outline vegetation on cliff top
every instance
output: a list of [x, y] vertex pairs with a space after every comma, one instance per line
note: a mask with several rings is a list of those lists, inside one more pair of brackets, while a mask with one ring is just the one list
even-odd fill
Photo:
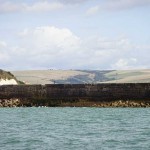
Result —
[[0, 79], [16, 79], [12, 73], [4, 71], [0, 69]]
[[16, 78], [11, 72], [5, 71], [1, 69], [0, 70], [0, 79], [4, 79], [4, 80], [8, 79], [9, 80], [13, 79], [19, 84], [25, 84], [23, 82], [16, 79]]

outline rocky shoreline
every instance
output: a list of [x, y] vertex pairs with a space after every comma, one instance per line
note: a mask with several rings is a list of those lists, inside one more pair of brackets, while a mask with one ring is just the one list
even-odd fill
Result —
[[20, 103], [21, 105], [20, 99], [0, 99], [0, 107], [21, 107], [21, 106]]
[[[80, 100], [80, 101], [72, 103], [70, 102], [64, 103], [62, 102], [61, 104], [54, 106], [57, 107], [102, 107], [106, 108], [113, 107], [111, 108], [116, 107], [150, 107], [150, 101], [137, 101], [133, 100], [135, 101], [129, 100], [120, 100], [109, 102], [97, 102], [87, 101], [83, 100], [85, 101]], [[22, 100], [17, 98], [14, 98], [10, 99], [0, 99], [0, 107], [40, 107], [44, 106], [48, 107], [52, 107], [53, 106], [46, 104], [48, 103], [43, 104], [39, 104], [30, 102], [28, 99], [28, 101], [26, 100]]]
[[85, 101], [81, 102], [82, 101], [75, 103], [65, 103], [61, 104], [62, 108], [63, 106], [66, 107], [64, 106], [73, 107], [102, 107], [106, 108], [113, 107], [111, 108], [120, 107], [130, 107], [134, 108], [135, 107], [140, 107], [138, 108], [143, 107], [150, 107], [150, 102], [145, 101], [141, 102], [143, 101], [139, 101], [123, 100], [115, 100], [117, 101], [109, 102], [83, 102]]

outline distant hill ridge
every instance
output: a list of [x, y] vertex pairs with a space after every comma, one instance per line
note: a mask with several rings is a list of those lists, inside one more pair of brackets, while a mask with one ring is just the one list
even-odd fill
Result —
[[150, 83], [150, 69], [142, 70], [53, 70], [49, 69], [51, 70], [32, 70], [18, 71], [14, 71], [12, 72], [18, 80], [24, 81], [25, 83], [30, 84], [83, 84], [110, 83]]

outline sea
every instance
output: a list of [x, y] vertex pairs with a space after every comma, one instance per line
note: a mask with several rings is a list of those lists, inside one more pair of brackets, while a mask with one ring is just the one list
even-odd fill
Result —
[[32, 107], [30, 108], [0, 108], [0, 150], [150, 150], [150, 108], [90, 108], [64, 107]]

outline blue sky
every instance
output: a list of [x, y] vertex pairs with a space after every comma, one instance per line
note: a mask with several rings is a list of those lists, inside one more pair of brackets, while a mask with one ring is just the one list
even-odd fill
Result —
[[7, 70], [43, 69], [48, 69], [52, 68], [57, 69], [122, 69], [146, 69], [150, 68], [150, 29], [149, 31], [150, 23], [150, 0], [73, 0], [6, 0], [0, 0], [0, 68]]

